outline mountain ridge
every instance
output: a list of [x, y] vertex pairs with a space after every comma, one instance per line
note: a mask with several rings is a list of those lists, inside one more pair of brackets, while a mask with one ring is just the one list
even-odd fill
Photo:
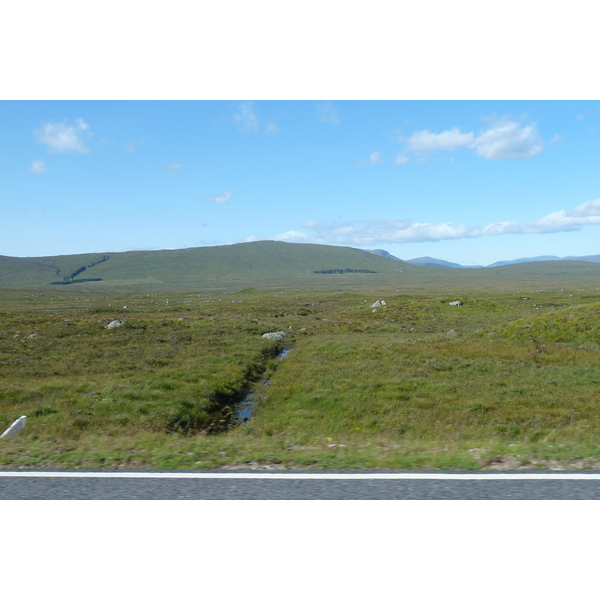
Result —
[[143, 250], [25, 258], [0, 256], [0, 289], [66, 290], [123, 290], [130, 289], [157, 290], [238, 291], [248, 288], [271, 289], [306, 289], [340, 291], [390, 289], [397, 291], [486, 289], [499, 288], [561, 286], [597, 286], [600, 279], [600, 261], [550, 261], [508, 265], [491, 268], [433, 268], [350, 247], [268, 241], [258, 241], [227, 245], [168, 250]]
[[518, 264], [529, 262], [564, 261], [574, 261], [595, 262], [600, 263], [600, 255], [571, 256], [563, 257], [559, 257], [552, 255], [545, 255], [533, 257], [526, 257], [510, 260], [502, 260], [486, 265], [465, 265], [427, 256], [411, 259], [401, 259], [388, 253], [387, 251], [381, 250], [368, 250], [370, 252], [410, 264], [433, 267], [470, 268], [488, 268]]

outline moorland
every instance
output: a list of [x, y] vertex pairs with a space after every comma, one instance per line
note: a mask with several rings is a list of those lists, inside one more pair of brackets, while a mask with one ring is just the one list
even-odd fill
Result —
[[[0, 260], [0, 432], [21, 415], [28, 415], [25, 431], [13, 438], [0, 440], [0, 467], [187, 469], [547, 469], [600, 468], [600, 265], [576, 261], [542, 262], [464, 270], [416, 266], [348, 248], [259, 242], [209, 249], [102, 255]], [[250, 398], [250, 420], [241, 421], [240, 405]], [[262, 338], [268, 332], [285, 332], [280, 341]], [[106, 329], [113, 320], [121, 320], [120, 327]]]

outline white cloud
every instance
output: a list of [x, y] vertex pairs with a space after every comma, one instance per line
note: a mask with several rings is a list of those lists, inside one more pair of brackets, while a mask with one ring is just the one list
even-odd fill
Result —
[[454, 225], [450, 223], [413, 223], [408, 220], [399, 220], [395, 221], [368, 221], [349, 223], [339, 223], [321, 227], [318, 233], [311, 233], [300, 231], [288, 231], [275, 237], [276, 240], [330, 244], [343, 244], [357, 246], [368, 246], [380, 243], [402, 243], [457, 239], [467, 237], [475, 237], [481, 234], [463, 225]]
[[570, 217], [593, 217], [600, 216], [600, 199], [596, 199], [594, 200], [585, 202], [574, 209], [565, 214]]
[[521, 159], [536, 156], [543, 148], [543, 143], [534, 125], [529, 125], [521, 127], [515, 121], [508, 121], [498, 124], [484, 132], [476, 138], [474, 144], [477, 154], [491, 160]]
[[451, 151], [462, 146], [468, 146], [473, 143], [474, 137], [472, 132], [462, 134], [459, 128], [454, 127], [453, 129], [436, 134], [432, 133], [428, 130], [424, 130], [413, 133], [411, 137], [405, 141], [407, 151], [416, 154], [430, 154], [441, 151]]
[[36, 141], [46, 146], [49, 152], [53, 154], [62, 153], [87, 153], [91, 151], [85, 146], [85, 138], [92, 135], [88, 124], [82, 119], [79, 118], [75, 120], [75, 124], [71, 124], [67, 121], [59, 122], [49, 122], [42, 124], [41, 128], [35, 131]]
[[321, 241], [321, 239], [314, 236], [305, 232], [293, 231], [289, 231], [275, 236], [274, 239], [280, 241], [306, 243], [328, 243]]
[[206, 202], [216, 204], [225, 204], [230, 200], [232, 193], [231, 191], [225, 191], [218, 194], [207, 198]]
[[[407, 164], [411, 155], [418, 157], [416, 162], [424, 162], [429, 155], [441, 152], [452, 152], [460, 148], [466, 148], [475, 151], [478, 155], [490, 160], [504, 160], [530, 158], [542, 151], [544, 144], [534, 124], [524, 126], [505, 118], [496, 121], [493, 125], [476, 136], [473, 132], [463, 132], [457, 127], [437, 133], [426, 130], [416, 131], [408, 138], [398, 138], [404, 145], [404, 149], [396, 158], [395, 164]], [[562, 139], [557, 134], [550, 143], [555, 143]]]
[[358, 160], [359, 164], [366, 165], [375, 165], [380, 164], [384, 161], [383, 160], [381, 153], [377, 151], [373, 151], [369, 156], [368, 159], [364, 160], [365, 159]]
[[516, 234], [523, 233], [523, 227], [514, 221], [501, 221], [503, 222], [498, 222], [487, 225], [481, 228], [473, 228], [471, 232], [473, 234], [478, 234], [469, 236], [470, 237], [488, 236], [497, 235]]
[[262, 123], [257, 116], [253, 106], [253, 102], [246, 102], [238, 103], [237, 111], [233, 115], [233, 120], [241, 131], [249, 133], [258, 133], [261, 131], [267, 134], [275, 135], [281, 132], [280, 128], [277, 122], [272, 118], [269, 119], [263, 127]]
[[528, 233], [550, 233], [574, 231], [580, 230], [583, 226], [587, 225], [600, 224], [600, 199], [588, 201], [569, 211], [562, 210], [551, 213], [539, 219], [532, 221], [526, 225], [525, 231]]
[[269, 121], [265, 130], [266, 133], [272, 134], [276, 134], [280, 132], [280, 129], [276, 122], [273, 119], [269, 120]]
[[168, 171], [170, 176], [173, 177], [177, 177], [181, 169], [182, 165], [178, 163], [167, 163], [165, 166]]
[[332, 102], [327, 102], [323, 103], [318, 103], [316, 106], [316, 110], [318, 118], [320, 121], [333, 123], [338, 124], [340, 123], [338, 115], [338, 110]]
[[501, 221], [482, 226], [457, 225], [449, 222], [425, 223], [415, 223], [409, 220], [380, 221], [340, 222], [328, 224], [310, 221], [302, 225], [302, 229], [310, 229], [313, 231], [301, 231], [289, 230], [274, 237], [278, 240], [293, 242], [303, 242], [325, 244], [338, 244], [354, 246], [369, 246], [386, 243], [413, 243], [516, 234], [537, 234], [576, 231], [587, 225], [600, 224], [600, 198], [582, 204], [570, 211], [560, 210], [523, 225], [513, 221]]
[[248, 132], [258, 132], [259, 126], [259, 121], [254, 112], [253, 107], [251, 102], [244, 102], [239, 104], [238, 111], [233, 116], [233, 120], [238, 126], [240, 130]]
[[30, 174], [31, 173], [43, 173], [43, 172], [47, 171], [44, 160], [34, 160], [31, 165], [29, 169]]

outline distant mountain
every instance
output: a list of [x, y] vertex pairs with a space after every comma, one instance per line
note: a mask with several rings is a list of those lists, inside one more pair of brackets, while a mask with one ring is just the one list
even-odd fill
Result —
[[[562, 259], [556, 256], [549, 255], [547, 256], [541, 256], [529, 258], [521, 258], [512, 260], [504, 261], [499, 261], [492, 264], [488, 265], [488, 267], [504, 266], [506, 265], [517, 264], [527, 262], [547, 261], [560, 260], [569, 260], [567, 259]], [[579, 260], [574, 258], [569, 259], [572, 260]]]
[[405, 262], [401, 259], [397, 257], [392, 255], [388, 252], [384, 250], [380, 249], [377, 249], [373, 250], [368, 250], [370, 253], [387, 258], [389, 258], [395, 260]]
[[56, 291], [79, 288], [93, 289], [110, 287], [119, 288], [132, 286], [167, 289], [189, 289], [238, 290], [249, 287], [310, 287], [314, 289], [359, 283], [367, 286], [398, 279], [402, 266], [397, 262], [362, 250], [346, 247], [309, 244], [297, 244], [273, 241], [257, 241], [230, 245], [167, 250], [116, 252], [27, 258], [0, 256], [0, 289], [42, 287], [46, 286]]
[[[545, 256], [527, 257], [511, 260], [499, 261], [489, 265], [485, 268], [504, 266], [533, 262], [558, 261], [579, 261], [600, 263], [600, 255], [575, 256], [559, 257], [551, 255], [543, 255]], [[450, 262], [430, 257], [421, 257], [404, 261], [402, 261], [410, 264], [422, 266], [458, 268], [484, 268], [483, 266], [464, 266], [457, 263]]]
[[[467, 268], [455, 263], [427, 257], [404, 261], [362, 250], [347, 247], [267, 241], [257, 241], [230, 245], [168, 250], [115, 252], [41, 257], [18, 257], [0, 256], [0, 289], [33, 289], [59, 297], [69, 290], [76, 294], [86, 290], [111, 291], [139, 290], [240, 291], [246, 288], [271, 289], [306, 289], [338, 291], [392, 289], [396, 291], [421, 289], [448, 290], [507, 288], [527, 289], [554, 286], [596, 287], [600, 277], [600, 256], [576, 257], [570, 260], [533, 261], [490, 268]], [[451, 267], [433, 269], [428, 266]]]
[[585, 255], [587, 256], [573, 257], [574, 256], [565, 257], [560, 260], [577, 260], [589, 262], [600, 262], [600, 255]]
[[439, 267], [464, 268], [463, 266], [457, 263], [450, 262], [430, 257], [421, 257], [419, 258], [411, 259], [403, 262], [406, 262], [410, 264], [422, 266]]

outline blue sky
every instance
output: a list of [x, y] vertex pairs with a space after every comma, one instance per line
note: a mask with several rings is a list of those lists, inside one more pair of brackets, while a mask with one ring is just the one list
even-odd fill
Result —
[[600, 253], [600, 102], [583, 101], [234, 101], [5, 101], [0, 103], [0, 254], [11, 256], [41, 256], [93, 252], [192, 247], [268, 239], [384, 249], [403, 260], [427, 255], [468, 265], [546, 254], [561, 256]]
[[468, 265], [546, 254], [562, 256], [600, 253], [600, 103], [584, 101], [5, 101], [0, 103], [0, 255], [35, 256], [142, 249], [184, 248], [268, 239], [384, 249], [403, 259], [432, 256]]

